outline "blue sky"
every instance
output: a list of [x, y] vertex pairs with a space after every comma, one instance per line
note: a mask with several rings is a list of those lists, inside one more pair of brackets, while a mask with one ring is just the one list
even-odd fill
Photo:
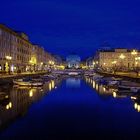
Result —
[[102, 43], [106, 41], [110, 43], [113, 47], [117, 47], [140, 48], [140, 12], [139, 10], [140, 4], [139, 0], [76, 0], [1, 0], [0, 9], [0, 22], [5, 24], [14, 29], [17, 30], [23, 31], [29, 35], [31, 41], [38, 44], [42, 45], [47, 50], [51, 52], [65, 57], [66, 56], [71, 53], [77, 53], [83, 58], [93, 55], [95, 51], [99, 48]]

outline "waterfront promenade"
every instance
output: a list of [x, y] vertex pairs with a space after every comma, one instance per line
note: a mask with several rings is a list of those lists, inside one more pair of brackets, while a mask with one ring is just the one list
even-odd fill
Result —
[[32, 73], [30, 72], [26, 73], [28, 72], [17, 74], [0, 74], [0, 80], [3, 79], [11, 78], [15, 78], [18, 77], [16, 78], [21, 77], [31, 76], [45, 74], [49, 72], [45, 71], [43, 72], [32, 72]]

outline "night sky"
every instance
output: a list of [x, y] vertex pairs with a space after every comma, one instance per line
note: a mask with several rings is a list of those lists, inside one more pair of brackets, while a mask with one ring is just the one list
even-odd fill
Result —
[[117, 47], [140, 48], [140, 0], [0, 0], [0, 22], [7, 25], [15, 30], [23, 31], [29, 35], [31, 42], [42, 45], [47, 50], [52, 53], [60, 55], [64, 57], [71, 53], [75, 53], [79, 54], [83, 58], [91, 55], [105, 42], [109, 42], [112, 47]]

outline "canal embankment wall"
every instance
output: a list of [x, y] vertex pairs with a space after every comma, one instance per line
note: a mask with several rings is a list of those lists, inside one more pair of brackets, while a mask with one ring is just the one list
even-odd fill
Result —
[[140, 84], [140, 76], [133, 75], [128, 73], [127, 74], [123, 73], [125, 74], [121, 73], [122, 74], [117, 73], [113, 73], [101, 72], [96, 72], [99, 74], [107, 77], [111, 77], [122, 78], [125, 80], [134, 81], [135, 82], [139, 82]]

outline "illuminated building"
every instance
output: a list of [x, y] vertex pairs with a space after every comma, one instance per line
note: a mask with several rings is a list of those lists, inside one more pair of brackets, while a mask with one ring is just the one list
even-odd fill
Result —
[[41, 47], [37, 45], [33, 45], [30, 41], [28, 37], [25, 33], [13, 31], [13, 30], [9, 28], [4, 25], [0, 24], [0, 71], [6, 72], [10, 71], [11, 72], [20, 72], [33, 71], [42, 70], [43, 65], [47, 63], [48, 59], [52, 59], [53, 57], [46, 52], [45, 52], [44, 48]]
[[69, 55], [66, 59], [68, 68], [76, 68], [76, 69], [80, 67], [81, 58], [77, 55]]
[[112, 50], [101, 50], [97, 52], [94, 58], [94, 62], [95, 66], [100, 68], [107, 69], [116, 68], [133, 69], [139, 67], [140, 67], [140, 59], [139, 61], [140, 56], [140, 52], [136, 50], [120, 49], [112, 49], [114, 50], [110, 49]]

